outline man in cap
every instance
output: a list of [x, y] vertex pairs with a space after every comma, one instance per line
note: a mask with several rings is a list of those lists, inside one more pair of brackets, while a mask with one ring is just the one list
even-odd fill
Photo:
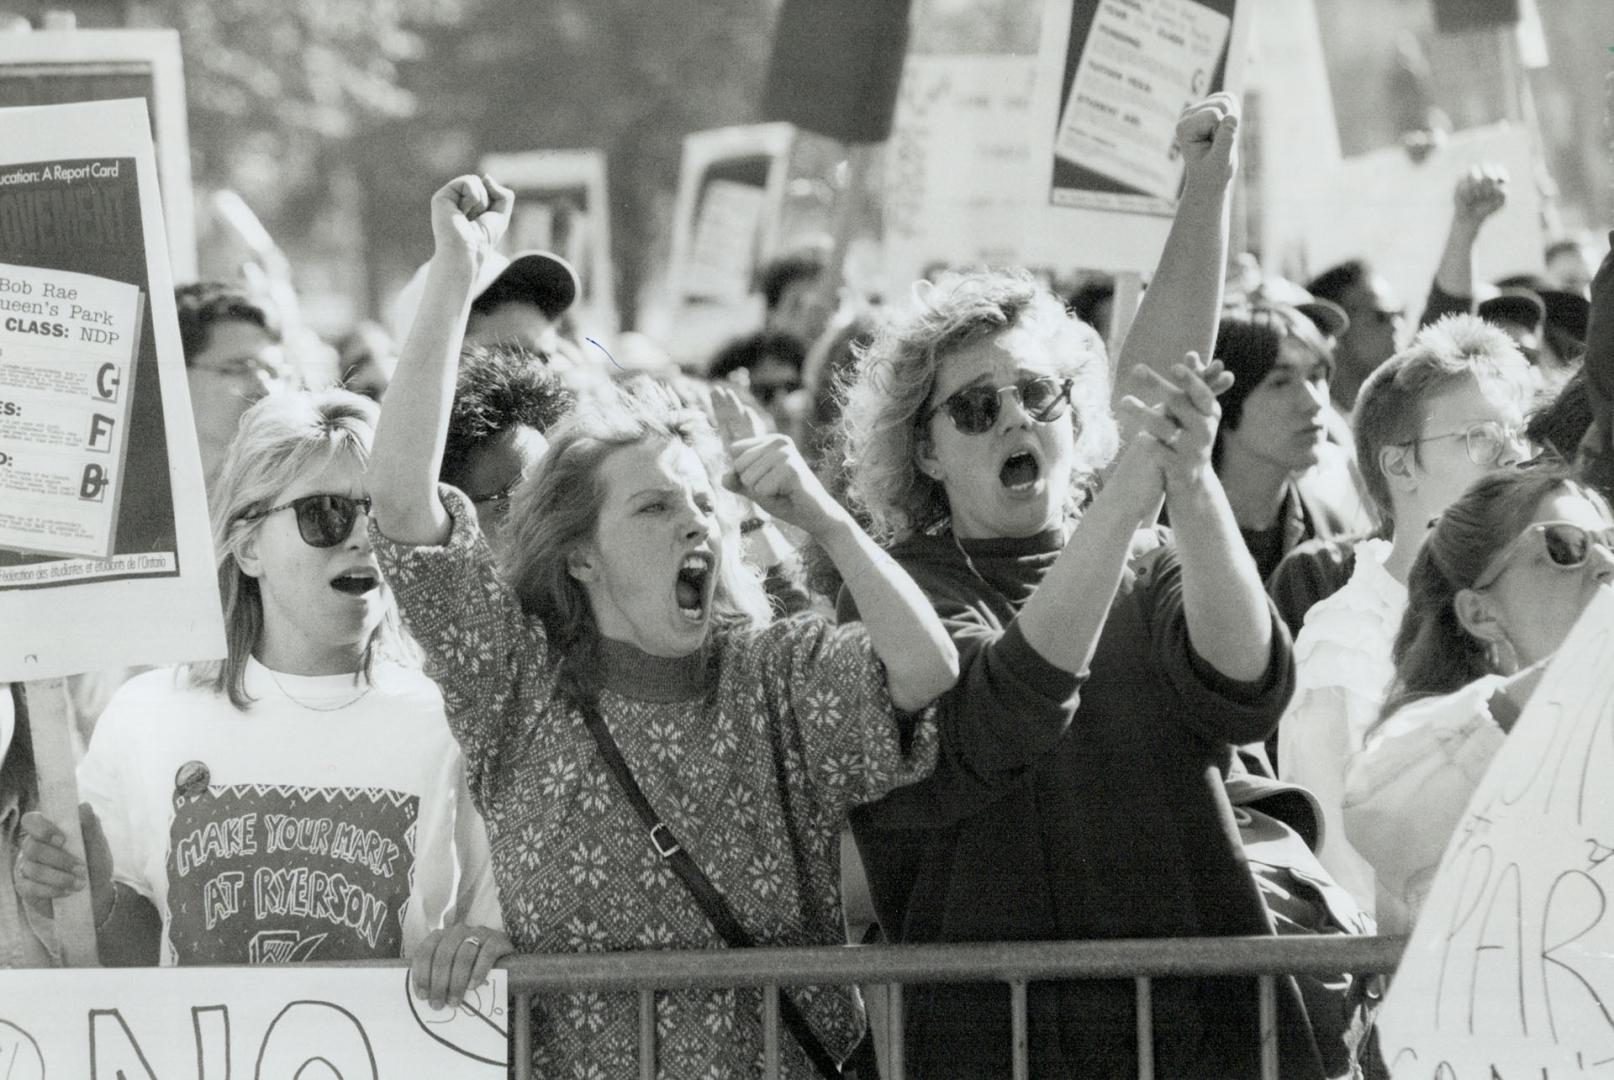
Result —
[[[580, 280], [571, 265], [559, 256], [545, 251], [522, 251], [508, 258], [494, 251], [483, 264], [475, 285], [465, 338], [465, 344], [518, 346], [552, 359], [561, 348], [561, 320], [580, 295]], [[392, 306], [390, 324], [396, 342], [404, 342], [425, 288], [426, 268], [424, 264], [405, 286]]]

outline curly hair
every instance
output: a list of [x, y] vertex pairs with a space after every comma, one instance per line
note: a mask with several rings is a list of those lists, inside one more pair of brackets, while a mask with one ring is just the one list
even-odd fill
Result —
[[[708, 421], [696, 411], [672, 407], [662, 395], [629, 395], [612, 390], [589, 401], [557, 428], [536, 470], [515, 493], [501, 551], [501, 569], [528, 613], [542, 619], [552, 654], [559, 666], [560, 687], [576, 700], [591, 700], [598, 692], [598, 645], [601, 636], [584, 586], [571, 574], [569, 560], [575, 551], [594, 538], [606, 496], [601, 467], [614, 452], [643, 443], [680, 442], [696, 451], [716, 489], [725, 468], [722, 447]], [[716, 500], [720, 529], [716, 587], [713, 600], [714, 623], [720, 633], [769, 623], [770, 609], [761, 581], [741, 557], [739, 528], [733, 500]]]
[[575, 407], [576, 397], [547, 367], [545, 357], [517, 345], [469, 345], [462, 349], [439, 479], [460, 487], [473, 455], [487, 443], [511, 428], [524, 425], [545, 433]]
[[940, 526], [951, 517], [943, 484], [922, 473], [915, 463], [930, 441], [924, 417], [943, 360], [952, 352], [1016, 326], [1031, 333], [1060, 373], [1074, 380], [1069, 421], [1075, 430], [1075, 457], [1066, 512], [1076, 514], [1094, 484], [1095, 475], [1116, 453], [1118, 436], [1109, 405], [1110, 383], [1105, 347], [1097, 332], [1071, 315], [1053, 294], [1024, 271], [975, 271], [944, 274], [936, 283], [916, 285], [914, 303], [886, 318], [876, 329], [872, 342], [862, 350], [844, 396], [845, 463], [855, 504], [867, 514], [874, 537], [886, 543]]
[[[244, 689], [245, 670], [263, 632], [263, 604], [258, 580], [243, 571], [236, 558], [266, 520], [247, 516], [271, 507], [298, 478], [316, 472], [335, 459], [345, 455], [363, 471], [368, 461], [378, 408], [372, 400], [344, 389], [280, 393], [263, 399], [245, 413], [226, 456], [210, 504], [219, 588], [223, 608], [228, 656], [222, 661], [192, 665], [188, 672], [193, 683], [226, 695], [237, 708], [245, 709], [253, 702]], [[366, 644], [360, 673], [367, 680], [378, 652], [389, 648], [403, 654], [402, 637], [388, 592], [387, 613]]]
[[1395, 673], [1378, 722], [1418, 699], [1450, 693], [1493, 671], [1485, 645], [1463, 627], [1455, 611], [1457, 594], [1475, 584], [1495, 556], [1529, 525], [1543, 500], [1561, 489], [1585, 496], [1607, 514], [1602, 498], [1562, 467], [1539, 467], [1503, 471], [1483, 477], [1440, 515], [1409, 571], [1407, 606], [1392, 649]]

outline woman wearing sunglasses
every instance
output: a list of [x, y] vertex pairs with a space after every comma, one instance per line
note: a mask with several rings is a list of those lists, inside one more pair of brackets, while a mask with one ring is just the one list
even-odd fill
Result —
[[[853, 829], [886, 937], [909, 943], [1266, 934], [1273, 925], [1245, 859], [1224, 782], [1237, 746], [1269, 733], [1293, 685], [1287, 637], [1269, 605], [1209, 460], [1227, 377], [1219, 363], [1199, 364], [1214, 336], [1223, 261], [1213, 222], [1221, 206], [1234, 119], [1216, 99], [1187, 116], [1177, 130], [1190, 164], [1182, 211], [1122, 355], [1154, 361], [1171, 377], [1144, 370], [1119, 412], [1136, 435], [1095, 497], [1095, 477], [1116, 451], [1108, 367], [1100, 339], [1026, 274], [976, 273], [943, 277], [882, 326], [861, 359], [846, 409], [852, 494], [942, 616], [960, 651], [960, 681], [937, 705], [942, 748], [934, 775], [853, 812]], [[1138, 1076], [1137, 1004], [1132, 982], [1037, 982], [1028, 987], [1030, 1059], [1034, 1078]], [[1152, 994], [1155, 1076], [1245, 1077], [1257, 1075], [1257, 996], [1251, 980], [1157, 982]], [[907, 1075], [962, 1080], [1010, 1075], [1010, 999], [1001, 986], [917, 985], [905, 990]], [[1280, 986], [1280, 1049], [1285, 1077], [1326, 1076], [1294, 985]], [[1162, 495], [1173, 516], [1175, 541], [1152, 528]], [[1185, 245], [1210, 214], [1209, 241]]]
[[1530, 696], [1545, 667], [1597, 590], [1614, 580], [1614, 523], [1605, 500], [1564, 471], [1533, 469], [1485, 476], [1442, 514], [1409, 572], [1407, 608], [1394, 645], [1395, 675], [1383, 717], [1350, 767], [1343, 814], [1351, 843], [1373, 866], [1380, 892], [1406, 904], [1415, 918], [1446, 846], [1477, 785]]
[[[450, 724], [466, 755], [474, 795], [488, 822], [506, 927], [521, 951], [558, 952], [842, 943], [837, 884], [839, 837], [848, 807], [929, 771], [935, 748], [933, 724], [904, 746], [895, 712], [923, 708], [956, 678], [956, 653], [923, 596], [816, 482], [788, 438], [749, 428], [735, 396], [717, 390], [714, 408], [731, 441], [726, 476], [721, 444], [701, 415], [663, 403], [664, 395], [600, 396], [550, 434], [550, 448], [515, 498], [496, 563], [462, 494], [435, 482], [471, 281], [508, 224], [512, 193], [483, 177], [458, 177], [432, 198], [435, 247], [424, 298], [390, 389], [369, 474], [378, 550], [406, 620], [443, 688]], [[866, 628], [841, 628], [810, 616], [770, 623], [761, 583], [740, 557], [741, 528], [724, 483], [825, 546], [869, 615]], [[656, 994], [659, 1075], [755, 1076], [764, 1042], [759, 992], [691, 990]], [[534, 1001], [535, 1074], [619, 1077], [638, 1073], [639, 1005], [634, 994], [569, 994]], [[856, 998], [844, 989], [812, 988], [782, 996], [781, 1075], [797, 1080], [832, 1072], [860, 1034]], [[710, 891], [689, 887], [691, 869], [709, 879]]]
[[238, 964], [395, 958], [411, 954], [430, 932], [449, 923], [499, 925], [485, 832], [468, 798], [461, 758], [444, 722], [441, 695], [423, 673], [399, 663], [401, 641], [366, 529], [369, 500], [362, 494], [376, 405], [356, 394], [334, 390], [267, 397], [244, 415], [213, 492], [212, 519], [229, 654], [220, 662], [148, 672], [123, 685], [104, 712], [80, 771], [89, 869], [66, 853], [58, 830], [39, 814], [29, 815], [16, 884], [43, 917], [51, 899], [90, 885], [104, 963]]

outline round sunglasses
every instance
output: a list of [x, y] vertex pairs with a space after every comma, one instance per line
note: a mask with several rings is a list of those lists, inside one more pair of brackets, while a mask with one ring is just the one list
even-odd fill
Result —
[[260, 519], [289, 508], [294, 510], [300, 537], [308, 545], [315, 548], [327, 548], [337, 546], [347, 539], [360, 513], [370, 515], [372, 500], [367, 496], [356, 498], [338, 494], [311, 494], [263, 510], [241, 515], [240, 520], [246, 521]]
[[1058, 379], [1048, 376], [1022, 378], [1012, 385], [995, 388], [983, 385], [971, 385], [959, 390], [925, 413], [923, 421], [928, 422], [936, 413], [945, 411], [961, 434], [976, 435], [989, 431], [1000, 417], [1002, 394], [1013, 391], [1026, 412], [1036, 421], [1046, 423], [1059, 419], [1068, 409], [1074, 380], [1070, 378]]
[[1527, 545], [1538, 543], [1554, 567], [1567, 571], [1581, 569], [1588, 563], [1594, 543], [1614, 551], [1614, 528], [1591, 530], [1566, 521], [1549, 521], [1532, 524], [1506, 545], [1493, 559], [1471, 588], [1481, 590], [1492, 584]]

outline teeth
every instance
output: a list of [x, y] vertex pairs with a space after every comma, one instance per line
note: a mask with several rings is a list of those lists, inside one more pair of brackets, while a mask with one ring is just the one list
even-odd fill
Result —
[[685, 555], [680, 567], [681, 570], [687, 570], [704, 571], [708, 569], [710, 564], [708, 559], [704, 556], [697, 554]]

